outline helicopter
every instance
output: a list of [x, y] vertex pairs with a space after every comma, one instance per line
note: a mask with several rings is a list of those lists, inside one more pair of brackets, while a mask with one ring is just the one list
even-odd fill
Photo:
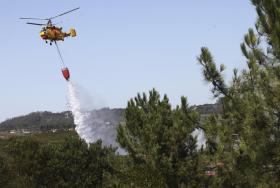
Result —
[[70, 37], [68, 36], [74, 37], [77, 35], [76, 32], [76, 30], [72, 28], [68, 31], [70, 32], [64, 32], [62, 31], [62, 27], [57, 27], [55, 23], [54, 25], [52, 22], [53, 19], [64, 15], [79, 9], [80, 7], [73, 9], [58, 15], [48, 18], [21, 18], [19, 19], [34, 20], [44, 20], [48, 22], [46, 24], [29, 22], [25, 23], [27, 24], [41, 26], [45, 26], [41, 29], [40, 34], [40, 36], [47, 44], [49, 40], [49, 42], [51, 46], [53, 42], [60, 41], [64, 41], [65, 38]]
[[58, 46], [57, 41], [64, 41], [64, 38], [70, 37], [68, 36], [74, 37], [76, 36], [76, 32], [75, 29], [70, 29], [70, 31], [68, 32], [64, 32], [62, 31], [62, 27], [56, 27], [56, 24], [54, 24], [53, 25], [52, 20], [56, 18], [64, 15], [79, 9], [80, 7], [77, 8], [73, 9], [58, 15], [48, 18], [21, 18], [19, 19], [34, 20], [44, 20], [48, 22], [45, 24], [39, 23], [27, 22], [27, 24], [40, 26], [44, 26], [40, 32], [40, 36], [47, 44], [49, 40], [49, 42], [51, 46], [54, 41], [56, 47], [63, 66], [61, 70], [62, 72], [63, 77], [67, 80], [65, 81], [69, 81], [70, 77], [70, 73], [69, 69], [65, 66], [64, 59], [63, 61], [62, 55]]

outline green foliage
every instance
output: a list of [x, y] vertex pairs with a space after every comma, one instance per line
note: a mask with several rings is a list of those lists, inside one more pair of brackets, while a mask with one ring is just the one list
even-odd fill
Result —
[[[246, 58], [248, 68], [240, 73], [235, 69], [233, 78], [231, 83], [228, 87], [224, 82], [221, 72], [217, 69], [211, 54], [207, 48], [202, 48], [200, 57], [197, 59], [202, 66], [205, 79], [213, 85], [214, 96], [220, 96], [220, 100], [223, 106], [223, 114], [210, 117], [204, 124], [208, 141], [208, 149], [209, 155], [213, 161], [221, 161], [226, 164], [219, 176], [215, 181], [220, 183], [222, 187], [275, 187], [279, 186], [280, 182], [278, 178], [279, 174], [279, 156], [280, 116], [280, 71], [279, 67], [280, 43], [280, 39], [279, 35], [280, 31], [279, 23], [280, 19], [280, 4], [278, 0], [252, 0], [253, 5], [255, 5], [258, 15], [258, 20], [256, 26], [257, 34], [253, 29], [249, 29], [248, 34], [245, 35], [241, 48], [243, 54]], [[268, 46], [269, 52], [265, 53], [261, 46]], [[262, 44], [265, 40], [267, 43]]]
[[212, 91], [214, 95], [215, 96], [219, 96], [220, 94], [227, 95], [227, 88], [224, 82], [224, 80], [221, 74], [224, 71], [225, 67], [226, 66], [222, 65], [220, 66], [220, 70], [217, 70], [217, 68], [213, 58], [209, 51], [206, 47], [204, 47], [201, 49], [201, 53], [200, 57], [197, 58], [199, 63], [203, 66], [203, 74], [206, 81], [212, 83], [214, 87], [213, 87]]
[[150, 173], [156, 176], [160, 176], [164, 179], [164, 183], [170, 187], [177, 187], [181, 184], [192, 185], [199, 182], [198, 179], [200, 170], [198, 153], [196, 149], [196, 141], [191, 134], [198, 124], [199, 118], [198, 114], [189, 108], [185, 97], [181, 97], [181, 106], [177, 106], [176, 110], [172, 110], [167, 96], [165, 95], [161, 101], [160, 96], [157, 91], [153, 89], [149, 94], [149, 97], [144, 93], [129, 101], [125, 112], [126, 124], [118, 126], [118, 131], [117, 140], [123, 148], [125, 148], [131, 157], [136, 168], [150, 169]]
[[4, 187], [8, 186], [9, 181], [11, 181], [12, 177], [12, 175], [10, 169], [9, 164], [7, 160], [8, 159], [4, 159], [6, 158], [0, 155], [0, 187]]
[[119, 166], [120, 172], [118, 175], [118, 181], [119, 179], [118, 187], [165, 187], [165, 182], [163, 178], [159, 173], [159, 172], [154, 169], [153, 169], [146, 165], [142, 164], [136, 164], [131, 160], [129, 156], [124, 156], [120, 161]]
[[280, 17], [279, 16], [280, 14], [279, 10], [280, 4], [279, 0], [265, 0], [267, 1], [261, 0], [251, 0], [253, 5], [257, 8], [256, 9], [258, 16], [258, 20], [256, 24], [256, 28], [260, 36], [263, 36], [271, 47], [273, 55], [278, 59], [280, 58], [280, 35], [279, 37], [280, 27], [279, 21]]
[[[60, 143], [49, 143], [43, 144], [32, 138], [19, 139], [15, 137], [9, 140], [9, 144], [6, 148], [10, 157], [12, 157], [13, 170], [17, 175], [18, 179], [16, 181], [21, 183], [23, 187], [102, 187], [104, 183], [104, 177], [108, 177], [109, 176], [114, 177], [115, 171], [111, 164], [115, 156], [115, 150], [111, 148], [102, 147], [101, 140], [88, 146], [85, 142], [80, 140], [76, 137], [70, 137]], [[113, 185], [114, 182], [105, 182], [108, 185]]]

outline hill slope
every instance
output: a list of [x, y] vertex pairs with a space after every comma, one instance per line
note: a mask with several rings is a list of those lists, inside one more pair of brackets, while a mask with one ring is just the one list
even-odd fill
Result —
[[[0, 123], [0, 132], [6, 131], [17, 130], [27, 130], [32, 132], [41, 131], [48, 131], [52, 129], [57, 129], [59, 130], [73, 128], [75, 127], [73, 117], [70, 111], [67, 111], [59, 113], [55, 113], [44, 111], [46, 112], [34, 112], [27, 115], [12, 118]], [[116, 109], [102, 108], [104, 109], [90, 111], [92, 118], [98, 119], [106, 123], [110, 124], [114, 126], [118, 125], [120, 122], [124, 121], [124, 109], [118, 108], [120, 109]], [[221, 106], [217, 104], [205, 104], [203, 105], [192, 106], [204, 117], [213, 113], [221, 113]]]

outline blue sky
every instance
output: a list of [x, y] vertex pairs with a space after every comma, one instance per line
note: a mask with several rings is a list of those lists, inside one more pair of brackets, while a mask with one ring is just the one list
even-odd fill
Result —
[[221, 0], [100, 0], [50, 0], [46, 1], [28, 0], [2, 0], [0, 15], [1, 26], [0, 33], [0, 58], [1, 62], [0, 75], [1, 96], [0, 101], [0, 121], [14, 116], [26, 114], [35, 111], [41, 111], [46, 110], [56, 112], [67, 110], [67, 85], [60, 72], [61, 65], [55, 47], [46, 45], [39, 35], [40, 27], [36, 26], [26, 25], [24, 20], [19, 20], [18, 17], [50, 17], [76, 7], [81, 7], [80, 10], [54, 20], [54, 22], [62, 21], [61, 26], [66, 30], [73, 26], [77, 31], [78, 37], [70, 38], [59, 44], [65, 61], [71, 72], [72, 80], [81, 86], [91, 99], [94, 108], [99, 107], [125, 107], [128, 100], [139, 92], [146, 92], [155, 87], [162, 94], [167, 93], [173, 106], [178, 104], [182, 95], [187, 96], [190, 104], [196, 104], [213, 103], [214, 101], [208, 86], [203, 79], [201, 69], [196, 60], [202, 46], [209, 47], [218, 64], [223, 63], [227, 66], [226, 77], [229, 81], [234, 67], [241, 69], [245, 67], [245, 60], [241, 53], [239, 46], [249, 27], [253, 27], [256, 19], [254, 8], [248, 0], [225, 1]]

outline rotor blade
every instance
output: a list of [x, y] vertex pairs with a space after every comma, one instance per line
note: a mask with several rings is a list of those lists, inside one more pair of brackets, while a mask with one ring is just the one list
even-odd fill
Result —
[[36, 18], [19, 18], [22, 19], [26, 19], [39, 20], [47, 20], [49, 19]]
[[69, 13], [79, 9], [81, 7], [76, 8], [71, 10], [58, 15], [50, 18], [46, 20], [50, 20], [58, 17]]
[[47, 24], [41, 24], [28, 22], [26, 24], [34, 25], [43, 26]]

